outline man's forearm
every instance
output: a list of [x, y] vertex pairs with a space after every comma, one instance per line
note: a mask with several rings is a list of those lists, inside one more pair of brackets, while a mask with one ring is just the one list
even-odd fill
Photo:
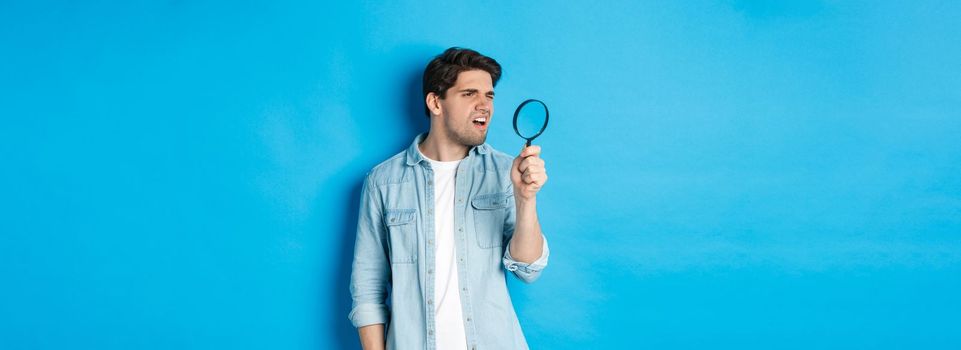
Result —
[[358, 330], [362, 347], [365, 350], [385, 350], [384, 324], [374, 324], [358, 328]]
[[538, 259], [542, 254], [543, 250], [543, 238], [536, 210], [536, 197], [527, 200], [516, 197], [516, 215], [515, 228], [509, 249], [511, 257], [518, 261], [526, 263], [532, 263]]

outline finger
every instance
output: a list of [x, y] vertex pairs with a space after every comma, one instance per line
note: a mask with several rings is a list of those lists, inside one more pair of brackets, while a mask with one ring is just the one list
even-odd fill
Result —
[[541, 158], [527, 157], [529, 158], [524, 158], [518, 166], [518, 169], [522, 172], [529, 171], [540, 172], [544, 172], [547, 170], [544, 166], [544, 162]]
[[522, 176], [529, 175], [543, 176], [546, 175], [546, 171], [542, 169], [537, 169], [529, 168], [528, 170], [522, 173]]
[[541, 153], [541, 147], [538, 145], [532, 145], [526, 148], [527, 156], [528, 157], [539, 157]]
[[524, 158], [525, 157], [535, 156], [539, 156], [541, 152], [541, 150], [540, 146], [536, 145], [532, 145], [524, 148], [522, 150], [520, 157]]
[[529, 158], [520, 158], [521, 160], [518, 166], [518, 170], [523, 173], [527, 171], [531, 164], [531, 159]]
[[539, 168], [543, 168], [545, 164], [544, 160], [541, 158], [533, 156], [532, 156], [527, 158], [525, 158], [530, 160], [532, 166], [535, 166]]
[[525, 183], [532, 184], [542, 184], [546, 177], [546, 173], [525, 172], [522, 177]]
[[544, 162], [542, 159], [533, 157], [526, 157], [528, 158], [523, 158], [517, 168], [522, 172], [526, 171], [530, 169], [535, 169], [544, 170]]

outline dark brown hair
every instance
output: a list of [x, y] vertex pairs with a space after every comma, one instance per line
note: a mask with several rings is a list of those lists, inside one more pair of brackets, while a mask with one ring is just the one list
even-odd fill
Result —
[[[426, 66], [423, 77], [423, 96], [426, 100], [427, 95], [432, 92], [436, 94], [442, 99], [446, 98], [446, 91], [454, 85], [460, 72], [474, 70], [483, 70], [490, 74], [495, 87], [501, 75], [501, 66], [493, 59], [470, 49], [455, 47], [451, 47], [436, 57]], [[430, 111], [425, 104], [426, 115], [430, 118]]]

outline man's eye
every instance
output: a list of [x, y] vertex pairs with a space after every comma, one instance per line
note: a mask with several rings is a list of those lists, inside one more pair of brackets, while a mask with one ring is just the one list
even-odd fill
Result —
[[465, 95], [463, 96], [472, 96], [475, 94], [472, 92], [468, 92], [463, 94]]

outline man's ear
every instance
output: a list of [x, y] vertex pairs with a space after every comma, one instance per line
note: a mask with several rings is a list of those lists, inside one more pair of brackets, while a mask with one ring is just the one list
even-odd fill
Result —
[[442, 110], [440, 102], [440, 98], [435, 92], [431, 92], [427, 94], [425, 100], [426, 106], [432, 115], [442, 115]]

